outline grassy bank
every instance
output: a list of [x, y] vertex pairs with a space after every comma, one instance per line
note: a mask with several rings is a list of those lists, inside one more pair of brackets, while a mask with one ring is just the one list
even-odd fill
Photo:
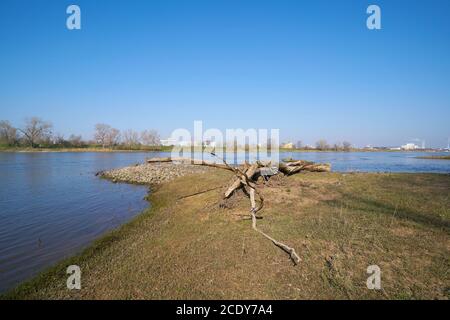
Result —
[[[251, 229], [251, 222], [241, 217], [248, 214], [249, 201], [241, 195], [221, 206], [221, 196], [226, 187], [186, 198], [180, 197], [229, 183], [232, 177], [229, 172], [219, 170], [209, 175], [186, 176], [162, 185], [150, 195], [151, 207], [129, 223], [103, 237], [78, 256], [61, 262], [31, 281], [21, 285], [2, 298], [39, 299], [142, 299], [314, 299], [415, 299], [432, 298], [445, 299], [450, 297], [450, 220], [450, 175], [418, 174], [361, 174], [317, 173], [300, 174], [287, 178], [273, 179], [270, 184], [260, 187], [267, 203], [261, 213], [264, 218], [258, 221], [259, 228], [296, 249], [303, 262], [293, 267], [286, 254]], [[72, 264], [80, 265], [82, 272], [82, 290], [69, 291], [66, 287], [66, 267]], [[382, 291], [368, 290], [366, 286], [366, 268], [374, 263], [382, 269]]]
[[450, 155], [445, 155], [447, 156], [429, 156], [417, 157], [420, 159], [429, 159], [446, 160], [450, 160]]
[[51, 148], [42, 148], [20, 147], [0, 147], [0, 152], [22, 152], [26, 153], [31, 152], [37, 152], [35, 153], [42, 152], [170, 152], [172, 149], [172, 147], [159, 146], [157, 147], [134, 148], [129, 149], [123, 148], [110, 148], [94, 147], [72, 148], [61, 148], [57, 147]]

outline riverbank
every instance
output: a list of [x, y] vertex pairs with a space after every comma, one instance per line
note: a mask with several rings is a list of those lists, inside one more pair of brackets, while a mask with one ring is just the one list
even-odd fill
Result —
[[[10, 147], [0, 146], [0, 152], [23, 152], [27, 153], [36, 152], [170, 152], [173, 150], [173, 146], [156, 146], [152, 147], [130, 148], [129, 149], [120, 147], [108, 148], [104, 148], [97, 146], [93, 146], [74, 148], [53, 147], [51, 148], [44, 147], [40, 148], [22, 147]], [[369, 153], [380, 152], [387, 152], [391, 153], [402, 152], [439, 152], [441, 151], [431, 149], [421, 150], [400, 150], [380, 149], [352, 148], [348, 150], [343, 150], [327, 149], [323, 150], [304, 148], [296, 149], [298, 148], [279, 148], [279, 152], [306, 153], [348, 153], [365, 152]], [[247, 149], [243, 148], [237, 148], [236, 152], [266, 152], [266, 150], [254, 148]], [[204, 152], [206, 148], [198, 147], [192, 147], [191, 152]], [[222, 152], [227, 153], [226, 148]]]
[[15, 153], [13, 152], [22, 153], [41, 153], [56, 152], [54, 153], [61, 152], [90, 152], [107, 153], [116, 152], [121, 153], [126, 152], [135, 153], [158, 152], [169, 152], [173, 149], [170, 147], [165, 147], [161, 146], [161, 147], [150, 148], [134, 149], [129, 149], [107, 148], [96, 147], [76, 148], [38, 148], [18, 147], [4, 148], [0, 148], [0, 152], [9, 153]]
[[[259, 187], [266, 200], [258, 224], [259, 228], [295, 248], [302, 260], [298, 266], [293, 267], [286, 254], [251, 229], [251, 222], [243, 217], [248, 216], [248, 199], [240, 196], [222, 206], [222, 194], [233, 177], [231, 172], [214, 169], [206, 174], [186, 175], [160, 185], [148, 196], [152, 206], [130, 222], [101, 238], [79, 255], [63, 261], [7, 294], [2, 298], [36, 299], [327, 299], [450, 299], [450, 275], [447, 270], [450, 263], [450, 202], [448, 195], [450, 176], [443, 174], [308, 173], [276, 179]], [[82, 271], [82, 290], [69, 291], [66, 287], [66, 267], [73, 264], [79, 265]], [[377, 264], [382, 270], [382, 291], [368, 290], [366, 286], [367, 266]], [[192, 195], [221, 185], [225, 187], [198, 194]]]
[[428, 159], [445, 160], [450, 160], [450, 155], [446, 155], [448, 156], [424, 156], [418, 157], [416, 158], [423, 159]]

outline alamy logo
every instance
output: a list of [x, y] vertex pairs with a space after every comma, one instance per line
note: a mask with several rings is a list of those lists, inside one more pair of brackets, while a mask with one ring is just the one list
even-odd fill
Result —
[[81, 10], [79, 6], [77, 5], [71, 5], [67, 7], [66, 12], [66, 13], [71, 15], [66, 19], [66, 25], [69, 30], [80, 30], [81, 28]]
[[367, 285], [368, 290], [380, 290], [381, 288], [381, 270], [379, 266], [377, 265], [371, 265], [367, 267], [367, 273], [371, 275], [367, 278], [366, 286]]
[[381, 10], [379, 6], [377, 5], [370, 5], [367, 9], [367, 14], [371, 14], [370, 15], [367, 19], [366, 24], [368, 29], [371, 30], [380, 30], [381, 28]]
[[[204, 131], [202, 121], [194, 121], [194, 127], [193, 136], [189, 130], [182, 128], [177, 129], [173, 131], [170, 137], [165, 143], [173, 146], [171, 154], [171, 158], [190, 158], [195, 162], [201, 163], [202, 160], [212, 160], [214, 163], [218, 159], [223, 159], [239, 152], [243, 160], [250, 156], [249, 160], [262, 160], [271, 161], [272, 164], [279, 163], [279, 129], [256, 129], [252, 128], [248, 129], [227, 129], [223, 132], [216, 128], [210, 128]], [[201, 152], [195, 156], [192, 152], [195, 147], [200, 148]], [[211, 153], [215, 154], [217, 158], [208, 159]]]
[[67, 288], [70, 290], [76, 289], [79, 290], [81, 289], [81, 270], [79, 266], [75, 265], [71, 265], [67, 268], [66, 273], [70, 275], [67, 280]]

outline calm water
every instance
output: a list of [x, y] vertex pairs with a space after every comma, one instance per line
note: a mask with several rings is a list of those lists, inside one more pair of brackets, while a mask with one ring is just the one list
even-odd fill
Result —
[[424, 159], [419, 159], [416, 157], [431, 155], [449, 155], [449, 153], [435, 153], [413, 152], [352, 152], [348, 153], [342, 152], [324, 152], [322, 153], [314, 152], [308, 153], [283, 153], [281, 157], [283, 158], [291, 156], [291, 158], [308, 160], [318, 162], [327, 162], [332, 164], [332, 170], [343, 172], [350, 171], [373, 172], [417, 172], [440, 173], [450, 173], [450, 160]]
[[[431, 155], [449, 155], [449, 153], [435, 153], [413, 152], [283, 152], [278, 156], [282, 159], [290, 157], [294, 159], [300, 159], [318, 162], [331, 163], [332, 167], [332, 171], [346, 172], [350, 171], [373, 172], [417, 172], [440, 173], [450, 173], [450, 160], [424, 159], [419, 159], [416, 157]], [[246, 160], [251, 162], [256, 159], [256, 155], [250, 153], [249, 155], [239, 154], [232, 159], [226, 160], [231, 163], [240, 163]], [[216, 160], [211, 155], [207, 159]]]
[[144, 209], [149, 204], [143, 199], [147, 193], [146, 187], [112, 183], [94, 176], [97, 171], [124, 166], [143, 161], [146, 155], [139, 153], [15, 153], [0, 153], [0, 291], [4, 291], [63, 258], [74, 254], [104, 232], [120, 225]]
[[[94, 176], [97, 171], [125, 166], [144, 161], [145, 157], [169, 155], [160, 153], [0, 153], [0, 291], [4, 291], [62, 259], [79, 251], [100, 235], [124, 223], [149, 205], [143, 198], [147, 193], [147, 187], [111, 183]], [[433, 172], [450, 173], [450, 161], [418, 159], [414, 158], [425, 153], [376, 153], [282, 153], [281, 157], [290, 157], [321, 162], [330, 162], [334, 171], [350, 171]], [[244, 157], [238, 156], [238, 162], [242, 161]]]

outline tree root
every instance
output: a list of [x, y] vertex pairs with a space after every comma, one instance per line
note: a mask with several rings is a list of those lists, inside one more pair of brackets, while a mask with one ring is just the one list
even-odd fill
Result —
[[225, 187], [227, 185], [222, 185], [224, 186], [220, 186], [216, 187], [201, 191], [187, 195], [178, 197], [177, 200], [179, 200], [191, 197], [202, 194], [215, 190], [220, 189]]
[[289, 254], [290, 258], [294, 264], [295, 265], [299, 264], [301, 260], [294, 249], [288, 246], [287, 245], [276, 240], [259, 229], [257, 228], [256, 205], [254, 198], [255, 190], [256, 189], [250, 189], [250, 199], [252, 207], [251, 211], [252, 221], [252, 228], [257, 232], [261, 234], [268, 239], [275, 245], [282, 249], [284, 251]]
[[299, 264], [301, 261], [300, 257], [299, 257], [294, 248], [287, 246], [287, 245], [276, 240], [257, 228], [256, 222], [256, 218], [255, 213], [251, 212], [252, 218], [252, 228], [256, 231], [258, 232], [271, 241], [272, 241], [272, 243], [280, 248], [284, 251], [289, 254], [290, 258], [294, 264], [295, 265]]

